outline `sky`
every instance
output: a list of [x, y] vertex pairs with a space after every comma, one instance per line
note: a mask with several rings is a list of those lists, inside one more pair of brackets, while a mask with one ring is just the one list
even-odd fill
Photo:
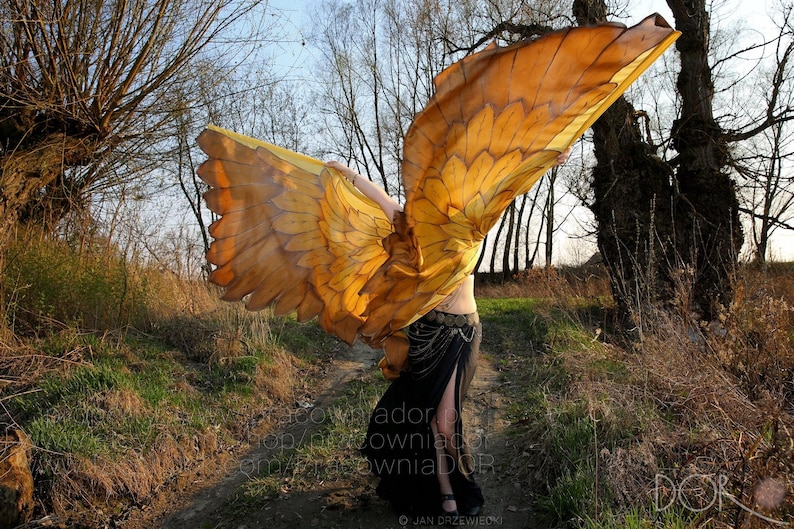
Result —
[[[305, 44], [305, 34], [314, 0], [270, 0], [270, 6], [281, 11], [284, 17], [281, 21], [282, 30], [287, 36], [287, 42], [281, 44], [277, 54], [275, 67], [283, 71], [286, 77], [311, 79], [311, 68], [316, 68], [317, 58], [311, 47]], [[731, 27], [738, 21], [750, 28], [760, 28], [767, 32], [774, 31], [768, 19], [777, 0], [712, 0], [712, 31]], [[563, 228], [556, 243], [558, 251], [558, 263], [574, 264], [587, 259], [596, 249], [594, 239], [580, 238], [589, 222], [589, 212], [580, 210], [577, 214], [577, 221], [569, 222]], [[629, 0], [627, 12], [630, 16], [620, 21], [627, 25], [633, 25], [652, 13], [658, 13], [674, 26], [675, 21], [671, 11], [664, 0]], [[772, 258], [778, 260], [794, 260], [794, 233], [778, 230], [773, 237], [770, 253]], [[748, 36], [753, 37], [752, 31]]]
[[[767, 24], [768, 18], [767, 13], [771, 11], [775, 0], [712, 0], [715, 12], [726, 18], [726, 22], [738, 19], [747, 21], [748, 25], [763, 26]], [[637, 22], [645, 16], [655, 12], [660, 14], [673, 26], [674, 18], [671, 11], [664, 0], [630, 0], [630, 9], [631, 17], [626, 24], [632, 24]]]
[[[290, 39], [294, 46], [284, 46], [283, 55], [279, 63], [286, 67], [302, 67], [304, 62], [312, 56], [310, 47], [301, 45], [305, 40], [303, 33], [312, 14], [311, 7], [317, 0], [269, 0], [269, 5], [285, 14], [285, 30], [295, 38]], [[745, 21], [749, 27], [764, 27], [768, 25], [768, 16], [777, 0], [712, 0], [712, 4], [715, 8], [715, 12], [720, 14], [720, 19], [713, 20], [711, 24], [728, 23], [738, 19]], [[664, 0], [628, 0], [627, 12], [629, 17], [621, 21], [627, 25], [635, 24], [650, 14], [658, 13], [674, 26], [674, 18], [671, 11]]]

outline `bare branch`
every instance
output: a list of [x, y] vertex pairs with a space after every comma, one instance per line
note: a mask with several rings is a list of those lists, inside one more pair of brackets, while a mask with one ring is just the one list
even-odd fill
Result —
[[762, 220], [766, 220], [772, 224], [788, 230], [794, 230], [794, 224], [789, 223], [778, 218], [773, 216], [767, 216], [759, 213], [751, 209], [743, 207], [739, 207], [739, 211], [752, 217], [758, 219]]

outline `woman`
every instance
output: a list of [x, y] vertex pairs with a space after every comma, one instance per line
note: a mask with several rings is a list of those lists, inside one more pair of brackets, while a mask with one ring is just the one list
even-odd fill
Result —
[[[441, 515], [455, 521], [458, 516], [477, 516], [484, 502], [480, 488], [473, 479], [474, 461], [463, 436], [462, 405], [476, 369], [481, 339], [481, 330], [474, 293], [474, 277], [470, 275], [431, 311], [410, 325], [406, 331], [410, 345], [408, 356], [410, 369], [393, 382], [381, 398], [372, 414], [362, 452], [368, 458], [372, 471], [381, 478], [377, 491], [380, 496], [391, 501], [397, 510], [419, 516]], [[325, 165], [337, 170], [366, 196], [377, 203], [390, 219], [403, 208], [380, 187], [339, 162], [331, 161]], [[557, 163], [564, 163], [568, 156], [568, 150], [557, 158]]]
[[[403, 373], [387, 390], [373, 412], [362, 452], [369, 458], [373, 472], [381, 477], [378, 494], [391, 501], [398, 510], [418, 515], [477, 515], [483, 502], [482, 493], [472, 478], [473, 467], [471, 457], [464, 442], [461, 415], [461, 404], [475, 371], [481, 337], [481, 332], [474, 295], [474, 277], [470, 276], [431, 312], [406, 329], [410, 344], [409, 359], [410, 371]], [[377, 203], [389, 218], [402, 209], [382, 188], [340, 163], [332, 161], [327, 166], [336, 169], [366, 196]]]

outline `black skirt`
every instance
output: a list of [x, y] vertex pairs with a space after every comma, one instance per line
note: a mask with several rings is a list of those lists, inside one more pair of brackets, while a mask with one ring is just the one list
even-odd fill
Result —
[[438, 514], [441, 505], [439, 484], [437, 476], [437, 456], [430, 421], [434, 416], [448, 382], [457, 366], [455, 390], [455, 434], [453, 440], [458, 458], [446, 454], [452, 487], [461, 513], [483, 505], [483, 497], [480, 489], [473, 479], [474, 461], [463, 436], [462, 404], [475, 372], [481, 338], [481, 327], [475, 314], [464, 317], [436, 312], [432, 312], [430, 317], [423, 317], [408, 327], [407, 334], [410, 342], [409, 359], [410, 370], [402, 373], [389, 387], [376, 406], [371, 416], [365, 441], [361, 451], [368, 461], [371, 471], [381, 479], [377, 489], [379, 496], [390, 501], [398, 512], [419, 515]]

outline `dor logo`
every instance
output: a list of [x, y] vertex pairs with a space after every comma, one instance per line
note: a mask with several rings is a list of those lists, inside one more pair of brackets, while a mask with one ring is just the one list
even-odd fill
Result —
[[[785, 527], [792, 526], [789, 522], [773, 519], [759, 512], [752, 507], [744, 504], [727, 489], [729, 480], [727, 475], [693, 474], [677, 480], [663, 474], [655, 474], [654, 498], [653, 502], [655, 511], [663, 511], [678, 505], [691, 512], [702, 512], [712, 509], [723, 510], [726, 501], [763, 520], [773, 524]], [[782, 505], [786, 495], [786, 487], [771, 478], [766, 478], [756, 485], [753, 496], [755, 505], [766, 510], [772, 510]]]

